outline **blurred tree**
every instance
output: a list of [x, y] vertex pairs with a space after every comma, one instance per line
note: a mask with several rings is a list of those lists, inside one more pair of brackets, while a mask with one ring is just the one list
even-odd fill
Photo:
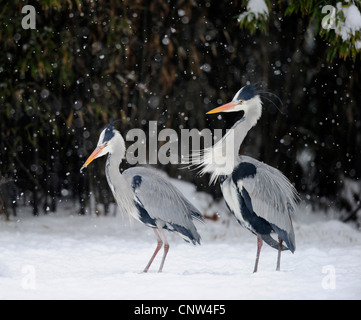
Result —
[[[0, 10], [0, 41], [3, 52], [0, 56], [0, 171], [5, 179], [14, 181], [33, 206], [34, 214], [38, 214], [41, 206], [45, 212], [56, 210], [56, 199], [71, 196], [79, 202], [80, 213], [85, 214], [92, 204], [91, 211], [107, 210], [110, 199], [102, 164], [92, 166], [85, 175], [79, 174], [79, 168], [95, 146], [100, 129], [114, 119], [122, 119], [122, 134], [135, 127], [148, 131], [149, 120], [157, 120], [159, 129], [172, 128], [179, 132], [183, 128], [228, 128], [234, 119], [204, 116], [207, 110], [231, 99], [235, 92], [246, 83], [262, 81], [265, 89], [278, 95], [284, 104], [265, 102], [264, 116], [258, 126], [251, 131], [242, 151], [280, 168], [312, 203], [334, 203], [344, 208], [353, 209], [339, 197], [347, 177], [356, 182], [360, 176], [361, 117], [360, 112], [360, 58], [359, 50], [360, 32], [356, 29], [345, 42], [340, 31], [348, 16], [347, 6], [337, 7], [336, 23], [341, 29], [322, 29], [324, 1], [289, 1], [135, 0], [41, 0], [36, 2], [16, 0], [3, 5]], [[209, 188], [207, 177], [200, 179], [191, 172], [167, 164], [164, 169], [170, 174], [196, 183], [199, 188], [220, 196], [219, 188]], [[21, 11], [25, 4], [33, 4], [36, 10], [36, 29], [23, 29], [21, 23], [24, 16]], [[357, 1], [348, 4], [360, 9]]]

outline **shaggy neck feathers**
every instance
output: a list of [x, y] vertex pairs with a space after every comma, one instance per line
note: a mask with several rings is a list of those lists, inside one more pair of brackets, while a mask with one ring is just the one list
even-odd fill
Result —
[[258, 121], [262, 113], [262, 103], [260, 97], [257, 95], [246, 103], [243, 109], [245, 113], [243, 118], [236, 122], [233, 126], [222, 138], [222, 139], [211, 147], [206, 149], [202, 152], [197, 154], [193, 154], [192, 160], [192, 164], [201, 169], [200, 174], [211, 173], [210, 184], [215, 182], [219, 176], [231, 174], [239, 161], [239, 150], [242, 143], [248, 132]]

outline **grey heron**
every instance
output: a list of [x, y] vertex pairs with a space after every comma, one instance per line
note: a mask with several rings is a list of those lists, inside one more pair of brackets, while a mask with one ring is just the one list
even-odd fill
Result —
[[81, 169], [86, 167], [95, 159], [108, 154], [105, 170], [107, 181], [117, 203], [122, 213], [126, 213], [147, 226], [153, 228], [154, 233], [157, 240], [157, 246], [151, 258], [143, 271], [147, 272], [157, 254], [161, 248], [164, 241], [164, 251], [159, 270], [161, 273], [169, 248], [169, 244], [163, 231], [164, 229], [178, 234], [186, 241], [195, 244], [200, 244], [200, 236], [193, 222], [194, 219], [203, 222], [203, 217], [200, 213], [182, 194], [179, 190], [154, 170], [142, 167], [133, 167], [126, 170], [121, 174], [119, 168], [120, 164], [125, 156], [126, 149], [124, 140], [119, 131], [115, 129], [114, 122], [110, 124], [101, 132], [97, 146], [93, 152], [86, 161]]
[[[243, 116], [233, 126], [214, 146], [194, 155], [192, 162], [201, 168], [200, 174], [211, 173], [210, 183], [215, 182], [219, 177], [223, 196], [228, 207], [235, 217], [240, 225], [248, 229], [257, 236], [257, 251], [254, 272], [257, 272], [260, 253], [263, 242], [278, 250], [277, 266], [275, 270], [280, 270], [281, 251], [288, 249], [293, 253], [295, 249], [295, 236], [291, 216], [297, 205], [298, 195], [293, 185], [279, 170], [248, 156], [239, 156], [239, 149], [247, 133], [258, 121], [262, 113], [262, 103], [259, 92], [254, 85], [250, 84], [243, 87], [237, 92], [231, 102], [210, 111], [206, 114], [213, 114], [221, 112], [244, 112]], [[270, 235], [276, 233], [277, 241]], [[283, 243], [287, 244], [286, 248]]]

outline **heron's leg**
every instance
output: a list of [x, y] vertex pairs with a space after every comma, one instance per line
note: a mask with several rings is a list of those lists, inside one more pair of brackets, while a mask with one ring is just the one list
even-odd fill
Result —
[[279, 237], [278, 236], [279, 244], [278, 249], [278, 253], [277, 264], [276, 271], [280, 271], [280, 261], [281, 257], [282, 245], [283, 240]]
[[163, 243], [158, 233], [156, 228], [153, 229], [155, 235], [157, 239], [157, 246], [152, 256], [144, 270], [145, 274], [147, 272], [153, 261], [157, 254], [161, 248], [163, 244]]
[[257, 252], [255, 264], [253, 273], [257, 272], [258, 268], [259, 256], [260, 256], [261, 248], [263, 244], [263, 241], [260, 235], [257, 235]]
[[160, 267], [158, 272], [162, 272], [162, 271], [167, 254], [169, 250], [169, 244], [165, 236], [163, 231], [161, 230], [160, 229], [160, 233], [163, 239], [164, 243], [164, 252]]

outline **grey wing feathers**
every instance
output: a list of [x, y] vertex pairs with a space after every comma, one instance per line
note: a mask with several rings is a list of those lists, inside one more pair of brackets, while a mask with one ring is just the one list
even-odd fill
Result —
[[152, 169], [140, 167], [135, 167], [126, 170], [123, 174], [132, 186], [136, 196], [147, 211], [151, 218], [164, 223], [168, 229], [178, 225], [181, 228], [185, 228], [190, 231], [196, 242], [200, 242], [200, 237], [192, 221], [194, 219], [203, 222], [204, 218], [201, 214], [182, 194], [182, 193], [156, 171]]
[[265, 219], [269, 222], [284, 230], [289, 233], [292, 242], [295, 243], [294, 238], [294, 233], [292, 224], [291, 215], [294, 211], [297, 205], [298, 195], [295, 188], [287, 178], [278, 170], [252, 158], [243, 155], [240, 160], [251, 163], [256, 167], [256, 174], [251, 178], [244, 178], [241, 182], [242, 186], [247, 190], [251, 199], [254, 212], [259, 216]]

